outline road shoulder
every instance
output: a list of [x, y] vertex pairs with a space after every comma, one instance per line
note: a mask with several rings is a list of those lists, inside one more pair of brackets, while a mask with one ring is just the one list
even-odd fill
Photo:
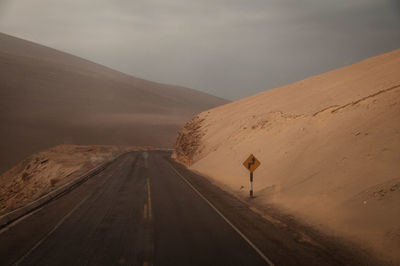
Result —
[[285, 261], [284, 265], [292, 265], [296, 264], [311, 265], [389, 265], [373, 257], [369, 251], [365, 250], [346, 240], [333, 236], [329, 236], [302, 222], [291, 215], [283, 213], [274, 206], [259, 206], [249, 202], [250, 199], [241, 199], [212, 183], [209, 179], [191, 171], [185, 166], [173, 160], [166, 154], [164, 158], [225, 216], [249, 238], [259, 249], [278, 265], [283, 263], [276, 263]]

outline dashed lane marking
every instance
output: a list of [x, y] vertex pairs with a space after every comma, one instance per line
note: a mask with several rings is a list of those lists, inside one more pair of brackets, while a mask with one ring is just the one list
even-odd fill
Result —
[[151, 195], [151, 190], [149, 178], [147, 176], [147, 191], [148, 201], [147, 199], [148, 205], [148, 216], [151, 221], [152, 218], [152, 212]]
[[146, 202], [144, 205], [144, 216], [143, 214], [145, 220], [146, 219], [148, 218], [148, 210]]

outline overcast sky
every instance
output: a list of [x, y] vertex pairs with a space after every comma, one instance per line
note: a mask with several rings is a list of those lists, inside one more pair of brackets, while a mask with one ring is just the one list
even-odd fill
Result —
[[365, 58], [400, 48], [400, 0], [0, 0], [0, 32], [23, 38], [83, 57], [135, 76], [155, 81], [186, 86], [233, 100], [254, 94], [263, 90], [291, 83], [298, 80], [356, 62]]

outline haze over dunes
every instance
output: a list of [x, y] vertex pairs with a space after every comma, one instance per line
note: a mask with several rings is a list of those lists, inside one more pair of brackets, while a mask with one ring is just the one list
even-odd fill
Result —
[[225, 100], [187, 88], [156, 83], [133, 77], [77, 57], [49, 48], [0, 33], [0, 173], [9, 168], [28, 155], [51, 146], [65, 143], [84, 144], [149, 145], [163, 147], [172, 146], [177, 130], [194, 114], [206, 109], [225, 103]]
[[317, 76], [286, 86], [263, 92], [248, 98], [203, 112], [190, 121], [180, 133], [175, 150], [175, 156], [191, 168], [208, 176], [216, 182], [242, 196], [248, 196], [249, 173], [241, 164], [252, 152], [262, 163], [255, 173], [255, 198], [252, 202], [262, 204], [273, 203], [311, 223], [374, 246], [378, 252], [382, 252], [400, 262], [400, 210], [400, 49], [389, 53], [368, 59], [359, 63]]

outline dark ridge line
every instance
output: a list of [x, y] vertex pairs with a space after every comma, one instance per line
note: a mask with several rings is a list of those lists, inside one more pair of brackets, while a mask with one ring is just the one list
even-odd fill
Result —
[[333, 113], [337, 112], [337, 111], [352, 105], [355, 105], [370, 98], [372, 98], [380, 94], [385, 93], [389, 91], [393, 90], [400, 87], [400, 85], [396, 85], [396, 86], [391, 87], [387, 89], [382, 90], [368, 96], [362, 98], [356, 101], [349, 103], [331, 111], [331, 113]]

